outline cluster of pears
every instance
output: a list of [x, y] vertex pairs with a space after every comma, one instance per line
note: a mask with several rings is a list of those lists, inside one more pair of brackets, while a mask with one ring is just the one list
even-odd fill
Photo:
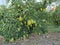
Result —
[[[32, 24], [36, 24], [36, 21], [32, 19], [28, 19], [25, 23], [27, 23], [28, 26], [31, 26]], [[23, 21], [23, 17], [21, 16], [17, 19], [21, 22]]]

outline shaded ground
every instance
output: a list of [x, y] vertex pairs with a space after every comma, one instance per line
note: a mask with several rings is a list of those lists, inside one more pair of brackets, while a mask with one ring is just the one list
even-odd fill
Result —
[[60, 45], [60, 33], [58, 32], [53, 33], [43, 34], [39, 36], [37, 35], [33, 35], [28, 39], [23, 40], [19, 41], [17, 41], [14, 43], [7, 43], [9, 44], [2, 42], [4, 41], [0, 41], [0, 45]]

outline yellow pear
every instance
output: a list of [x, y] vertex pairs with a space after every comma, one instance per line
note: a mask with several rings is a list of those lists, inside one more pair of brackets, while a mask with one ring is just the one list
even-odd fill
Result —
[[19, 7], [20, 7], [19, 3], [18, 6]]
[[23, 19], [20, 15], [19, 20], [20, 21], [24, 20]]
[[32, 25], [34, 23], [36, 23], [36, 21], [32, 19], [31, 20]]
[[10, 42], [14, 42], [14, 38], [12, 38], [11, 37]]
[[40, 33], [39, 34], [40, 36]]
[[27, 25], [31, 25], [32, 24], [31, 20], [28, 20], [27, 23]]

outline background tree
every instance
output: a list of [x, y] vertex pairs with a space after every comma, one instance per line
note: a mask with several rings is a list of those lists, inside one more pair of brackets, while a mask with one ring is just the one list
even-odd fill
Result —
[[[47, 6], [47, 4], [50, 4], [52, 2], [52, 0], [44, 0], [43, 2], [36, 3], [35, 0], [27, 0], [26, 3], [23, 3], [22, 0], [12, 0], [12, 3], [11, 6], [9, 8], [6, 8], [2, 10], [0, 12], [1, 15], [0, 15], [0, 31], [1, 32], [0, 35], [4, 36], [4, 37], [6, 41], [10, 41], [13, 40], [13, 41], [20, 38], [21, 39], [21, 38], [26, 38], [26, 37], [29, 37], [33, 33], [39, 34], [39, 35], [44, 33], [45, 34], [46, 32], [48, 32], [47, 27], [47, 26], [55, 23], [56, 24], [56, 20], [58, 22], [58, 26], [60, 24], [59, 22], [60, 16], [59, 16], [56, 18], [56, 17], [59, 14], [59, 10], [56, 10], [55, 12], [46, 12], [46, 6]], [[56, 11], [58, 11], [57, 13]], [[25, 1], [25, 0], [24, 0]], [[57, 14], [57, 15], [56, 14]], [[54, 18], [53, 18], [54, 17]], [[59, 18], [58, 18], [59, 17]]]

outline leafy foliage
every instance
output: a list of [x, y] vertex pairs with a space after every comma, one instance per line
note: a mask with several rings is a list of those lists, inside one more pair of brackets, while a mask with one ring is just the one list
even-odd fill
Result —
[[[5, 39], [6, 41], [13, 41], [20, 38], [21, 39], [21, 38], [26, 38], [26, 37], [29, 37], [32, 33], [37, 33], [37, 34], [46, 33], [48, 30], [47, 30], [47, 27], [49, 24], [52, 24], [53, 22], [56, 23], [56, 22], [54, 22], [55, 19], [57, 19], [58, 22], [60, 22], [58, 21], [60, 19], [58, 18], [59, 16], [57, 18], [55, 18], [56, 16], [53, 15], [57, 15], [55, 13], [52, 13], [52, 12], [47, 13], [45, 10], [46, 10], [46, 4], [48, 3], [46, 1], [44, 3], [33, 3], [33, 1], [31, 2], [31, 1], [27, 1], [26, 4], [24, 4], [20, 0], [17, 0], [15, 1], [15, 0], [13, 0], [11, 7], [9, 7], [8, 9], [5, 8], [4, 9], [0, 11], [0, 35], [4, 36]], [[57, 13], [58, 14], [58, 13]], [[53, 18], [54, 17], [54, 18]], [[59, 24], [60, 24], [60, 23]]]

